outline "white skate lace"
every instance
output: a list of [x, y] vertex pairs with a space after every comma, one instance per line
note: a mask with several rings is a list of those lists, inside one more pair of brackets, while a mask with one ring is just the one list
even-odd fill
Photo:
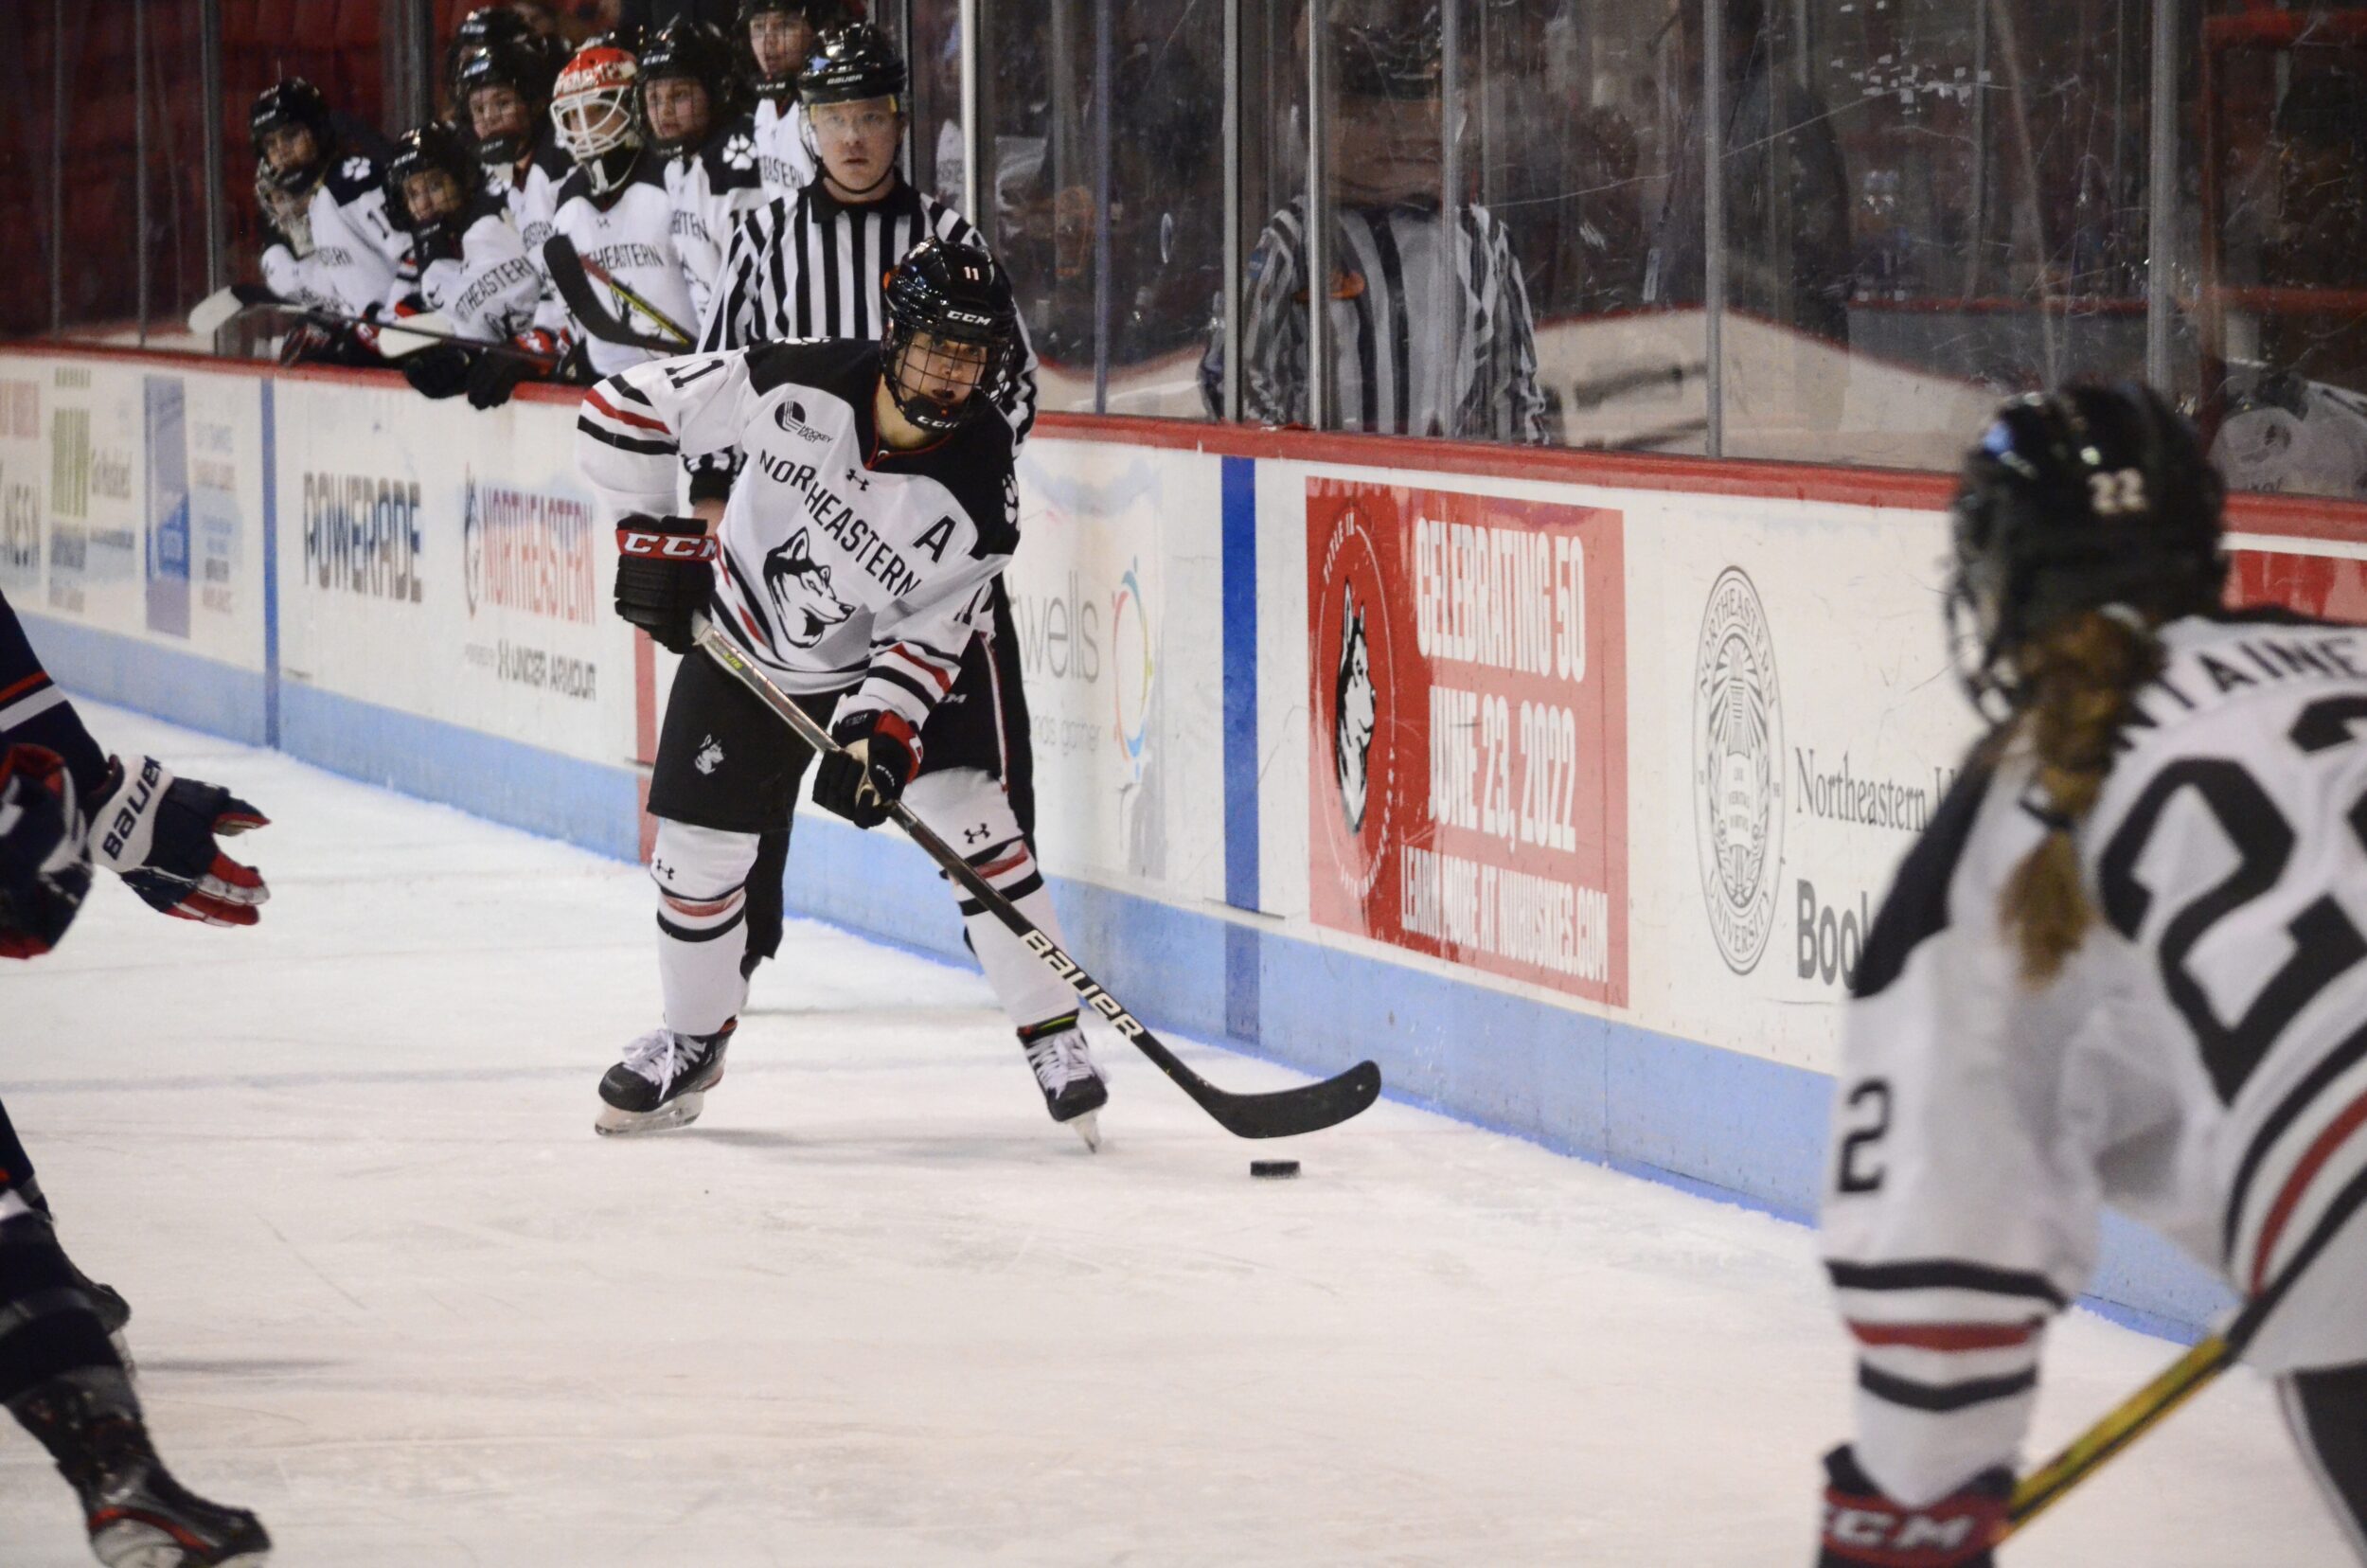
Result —
[[1056, 1094], [1070, 1083], [1097, 1077], [1080, 1033], [1070, 1029], [1025, 1043], [1024, 1048], [1029, 1062], [1046, 1092]]
[[623, 1064], [631, 1071], [651, 1082], [662, 1096], [676, 1077], [702, 1060], [704, 1052], [695, 1041], [660, 1028], [634, 1040], [626, 1049]]

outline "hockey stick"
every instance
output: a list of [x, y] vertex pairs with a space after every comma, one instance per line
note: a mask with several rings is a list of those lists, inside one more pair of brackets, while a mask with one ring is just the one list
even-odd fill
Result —
[[2336, 1197], [2311, 1237], [2270, 1287], [2249, 1301], [2221, 1330], [2207, 1337], [2073, 1440], [2054, 1458], [2019, 1481], [2008, 1506], [2007, 1521], [1991, 1544], [2003, 1541], [2055, 1503], [2237, 1362], [2306, 1267], [2367, 1202], [2367, 1176], [2360, 1176]]
[[[583, 260], [566, 235], [552, 235], [544, 243], [543, 256], [546, 271], [570, 312], [589, 334], [610, 344], [640, 347], [669, 356], [696, 347], [691, 334], [596, 264]], [[642, 332], [619, 319], [596, 294], [592, 286], [594, 276], [615, 291], [632, 308], [639, 311], [669, 335], [661, 337]]]
[[262, 285], [240, 282], [215, 292], [191, 309], [187, 321], [192, 333], [207, 337], [237, 316], [255, 311], [293, 315], [316, 324], [339, 328], [368, 327], [374, 330], [376, 352], [385, 361], [399, 361], [439, 344], [453, 344], [474, 350], [522, 359], [546, 371], [554, 362], [507, 343], [471, 337], [452, 331], [447, 318], [434, 312], [376, 322], [278, 297]]
[[[1079, 1000], [1110, 1023], [1228, 1131], [1246, 1139], [1286, 1137], [1315, 1131], [1351, 1118], [1374, 1103], [1382, 1088], [1379, 1071], [1368, 1060], [1326, 1081], [1255, 1096], [1232, 1093], [1214, 1087], [1178, 1059], [1140, 1022], [900, 801], [890, 802], [889, 816], [953, 880], [1015, 935], [1021, 943], [1076, 992]], [[717, 628], [703, 616], [695, 621], [697, 645], [792, 728], [818, 754], [840, 750], [821, 724], [806, 713]]]

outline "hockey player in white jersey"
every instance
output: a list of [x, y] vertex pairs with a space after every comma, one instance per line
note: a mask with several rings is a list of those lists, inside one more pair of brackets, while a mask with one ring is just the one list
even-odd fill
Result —
[[671, 232], [691, 303], [690, 328], [704, 320], [714, 285], [739, 215], [765, 199], [749, 143], [718, 132], [728, 116], [732, 65], [730, 46], [718, 30], [680, 16], [659, 30], [639, 56], [638, 104], [649, 149], [658, 157], [671, 210]]
[[[499, 199], [486, 188], [480, 166], [460, 134], [440, 121], [431, 121], [401, 136], [388, 165], [389, 201], [403, 216], [412, 243], [383, 313], [392, 321], [432, 311], [443, 317], [448, 330], [459, 336], [499, 342], [529, 328], [539, 301], [540, 278]], [[447, 398], [466, 390], [475, 354], [459, 345], [441, 345], [402, 359], [400, 367], [411, 385], [430, 398]]]
[[[408, 240], [385, 206], [383, 172], [376, 160], [359, 148], [346, 146], [334, 128], [329, 104], [317, 89], [301, 78], [289, 78], [258, 95], [248, 118], [258, 161], [258, 181], [272, 190], [267, 208], [276, 220], [260, 259], [265, 282], [276, 295], [345, 316], [366, 317], [383, 303]], [[376, 365], [376, 351], [349, 333], [315, 323], [291, 337], [288, 358]]]
[[529, 258], [539, 258], [555, 212], [558, 187], [573, 167], [559, 143], [548, 116], [556, 67], [543, 45], [497, 37], [460, 65], [456, 80], [457, 106], [475, 142], [488, 185], [502, 199]]
[[[579, 51], [561, 73], [553, 93], [552, 117], [574, 168], [559, 190], [552, 233], [566, 236], [585, 262], [598, 267], [676, 323], [687, 324], [693, 314], [682, 260], [674, 245], [671, 209], [659, 157], [645, 149], [637, 103], [637, 63], [623, 48], [594, 44]], [[583, 330], [555, 288], [547, 288], [536, 315], [537, 346], [553, 343], [563, 352], [580, 347], [595, 374], [609, 375], [651, 358], [649, 349], [601, 340]]]
[[798, 101], [797, 85], [804, 66], [825, 32], [854, 19], [838, 0], [742, 0], [739, 14], [739, 42], [757, 101], [752, 113], [739, 123], [749, 139], [763, 192], [768, 197], [792, 193], [812, 180], [818, 168], [805, 110]]
[[[992, 585], [1017, 543], [1014, 438], [994, 400], [1017, 364], [1016, 309], [1007, 283], [985, 252], [931, 241], [903, 258], [889, 279], [884, 340], [784, 343], [655, 362], [604, 381], [580, 406], [578, 459], [619, 520], [618, 611], [667, 647], [689, 651], [693, 613], [705, 613], [845, 748], [821, 761], [815, 803], [867, 829], [899, 796], [1047, 935], [1059, 939], [1052, 904], [998, 777], [1002, 747], [990, 665], [978, 642]], [[790, 815], [810, 752], [765, 707], [703, 654], [684, 658], [669, 697], [650, 787], [665, 1025], [635, 1042], [601, 1083], [600, 1131], [630, 1131], [688, 1123], [717, 1079], [754, 967], [777, 950]], [[1107, 1092], [1078, 1031], [1076, 997], [980, 906], [963, 902], [970, 941], [1018, 1035], [1054, 1119], [1090, 1129]], [[675, 498], [679, 457], [732, 446], [749, 461], [712, 538], [696, 519], [662, 516]]]
[[1859, 1355], [1856, 1440], [1829, 1454], [1822, 1568], [1987, 1568], [2034, 1405], [2044, 1327], [2089, 1281], [2104, 1203], [2153, 1225], [2249, 1299], [2274, 1298], [2245, 1358], [2276, 1381], [2299, 1446], [2363, 1561], [2367, 1555], [2367, 631], [2262, 609], [2224, 612], [2221, 486], [2189, 426], [2149, 389], [2088, 387], [2007, 402], [1969, 457], [1954, 507], [1954, 605], [1968, 627], [1969, 686], [1997, 720], [1907, 860], [1871, 929], [1847, 1013], [1823, 1224], [1827, 1269]]

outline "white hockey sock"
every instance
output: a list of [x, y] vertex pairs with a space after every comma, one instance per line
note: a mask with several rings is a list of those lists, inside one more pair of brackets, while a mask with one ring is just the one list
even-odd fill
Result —
[[658, 892], [658, 946], [666, 1027], [680, 1034], [714, 1034], [743, 1007], [748, 985], [740, 967], [746, 945], [747, 882], [758, 851], [758, 836], [694, 827], [660, 819], [650, 868]]

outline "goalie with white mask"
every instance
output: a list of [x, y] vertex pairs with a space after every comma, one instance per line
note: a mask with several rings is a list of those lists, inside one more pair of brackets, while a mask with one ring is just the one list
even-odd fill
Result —
[[[580, 405], [578, 462], [619, 522], [618, 612], [670, 649], [690, 650], [693, 615], [704, 614], [844, 748], [821, 760], [814, 802], [867, 829], [899, 797], [1054, 942], [1060, 928], [1004, 787], [1003, 706], [981, 638], [992, 587], [1018, 543], [1014, 434], [996, 407], [1019, 364], [1016, 310], [1007, 281], [984, 251], [930, 241], [904, 257], [888, 280], [883, 340], [785, 342], [647, 364], [602, 382]], [[601, 1131], [631, 1131], [688, 1123], [716, 1081], [756, 965], [777, 951], [791, 812], [811, 752], [776, 716], [706, 657], [685, 658], [670, 693], [650, 785], [665, 1026], [637, 1040], [601, 1083]], [[1094, 1142], [1106, 1089], [1079, 1031], [1076, 996], [979, 904], [960, 901], [971, 945], [1020, 1039], [1051, 1114]], [[670, 517], [680, 459], [738, 446], [749, 456], [713, 537], [696, 518]]]

